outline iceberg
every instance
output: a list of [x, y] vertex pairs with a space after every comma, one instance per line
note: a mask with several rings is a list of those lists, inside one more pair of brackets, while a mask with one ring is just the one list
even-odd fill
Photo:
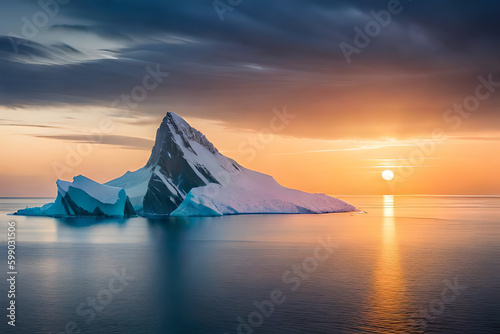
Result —
[[29, 208], [18, 210], [15, 214], [19, 215], [34, 216], [51, 216], [55, 217], [78, 216], [113, 217], [128, 217], [137, 215], [124, 189], [101, 184], [81, 175], [74, 177], [73, 182], [58, 180], [57, 183], [58, 193], [55, 201], [41, 207]]
[[313, 194], [283, 187], [271, 176], [247, 169], [232, 159], [222, 155], [202, 133], [192, 127], [176, 113], [168, 112], [157, 131], [155, 143], [149, 159], [144, 167], [103, 184], [98, 183], [83, 176], [74, 177], [73, 182], [57, 181], [58, 193], [55, 202], [38, 208], [28, 208], [15, 212], [21, 215], [78, 216], [131, 216], [137, 214], [143, 216], [169, 215], [178, 216], [214, 216], [238, 214], [266, 214], [270, 213], [311, 214], [357, 211], [355, 207], [338, 199], [322, 194]]

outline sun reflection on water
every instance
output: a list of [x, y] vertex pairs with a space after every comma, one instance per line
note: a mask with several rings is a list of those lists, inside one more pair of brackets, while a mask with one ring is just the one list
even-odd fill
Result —
[[368, 321], [375, 328], [379, 328], [378, 333], [406, 333], [408, 329], [408, 302], [405, 284], [405, 278], [401, 265], [397, 231], [394, 215], [394, 197], [386, 194], [383, 198], [382, 237], [381, 251], [377, 259], [374, 271], [372, 293], [370, 297], [372, 305]]

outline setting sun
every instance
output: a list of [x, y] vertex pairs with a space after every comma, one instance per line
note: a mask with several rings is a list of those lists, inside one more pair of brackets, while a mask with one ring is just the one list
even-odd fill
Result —
[[384, 170], [381, 175], [383, 179], [389, 181], [393, 180], [394, 176], [394, 175], [393, 171], [389, 170]]
[[0, 285], [0, 303], [4, 308], [0, 333], [146, 333], [150, 334], [245, 333], [369, 333], [500, 334], [500, 284], [498, 277], [500, 246], [500, 43], [500, 1], [310, 0], [227, 0], [143, 1], [0, 0], [0, 250], [5, 278]]

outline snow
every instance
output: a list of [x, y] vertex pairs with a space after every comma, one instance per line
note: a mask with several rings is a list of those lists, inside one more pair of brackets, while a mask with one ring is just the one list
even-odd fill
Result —
[[307, 213], [324, 213], [357, 211], [354, 207], [340, 200], [321, 194], [311, 194], [283, 187], [276, 182], [272, 177], [249, 170], [244, 170], [238, 177], [233, 177], [232, 182], [225, 186], [211, 184], [206, 186], [192, 189], [181, 204], [171, 215], [178, 216], [221, 215], [267, 213], [288, 213], [292, 214]]
[[[207, 140], [205, 136], [198, 131], [192, 128], [179, 116], [171, 112], [173, 119], [186, 137], [190, 139], [189, 143], [193, 151], [186, 149], [183, 145], [179, 145], [183, 150], [184, 157], [200, 178], [206, 181], [207, 184], [211, 182], [194, 167], [197, 165], [202, 165], [214, 175], [219, 182], [223, 182], [216, 176], [228, 172], [227, 169], [235, 169], [230, 167], [231, 163], [228, 158], [221, 155], [211, 143]], [[182, 143], [183, 141], [180, 135], [169, 125], [171, 128], [175, 142]]]
[[107, 185], [124, 189], [130, 200], [135, 210], [137, 211], [141, 209], [143, 204], [143, 199], [148, 189], [148, 185], [152, 174], [152, 168], [145, 167], [133, 172], [127, 172], [122, 176], [106, 183]]
[[321, 194], [312, 194], [283, 187], [270, 176], [244, 168], [235, 161], [221, 154], [203, 134], [192, 127], [179, 116], [168, 112], [156, 134], [156, 141], [146, 166], [133, 172], [128, 172], [118, 178], [102, 184], [80, 175], [75, 177], [72, 182], [57, 180], [58, 195], [55, 201], [41, 207], [19, 210], [16, 214], [31, 215], [68, 216], [77, 215], [100, 215], [121, 217], [137, 213], [145, 215], [170, 214], [174, 216], [211, 216], [237, 214], [270, 213], [323, 213], [357, 211], [354, 207], [340, 200]]
[[98, 216], [121, 217], [131, 214], [130, 210], [127, 206], [130, 202], [124, 189], [98, 183], [84, 176], [81, 175], [74, 177], [73, 182], [58, 180], [56, 183], [58, 187], [58, 194], [54, 203], [50, 203], [38, 208], [29, 208], [20, 210], [15, 214], [27, 215], [64, 217], [65, 216]]
[[82, 191], [87, 195], [96, 200], [104, 204], [114, 204], [120, 200], [120, 194], [121, 188], [101, 184], [94, 181], [84, 176], [81, 175], [74, 177], [73, 182], [69, 187], [68, 192], [74, 189], [78, 189]]

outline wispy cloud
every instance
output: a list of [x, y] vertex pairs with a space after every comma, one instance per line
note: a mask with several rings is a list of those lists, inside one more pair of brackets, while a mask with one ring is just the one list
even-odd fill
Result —
[[482, 141], [493, 142], [500, 141], [500, 136], [496, 135], [490, 136], [483, 136], [479, 135], [473, 136], [474, 135], [466, 136], [468, 135], [465, 135], [461, 136], [455, 136], [450, 138], [453, 139], [463, 141]]
[[371, 150], [392, 147], [415, 146], [412, 144], [407, 144], [402, 143], [402, 144], [379, 145], [373, 146], [367, 146], [348, 148], [333, 149], [311, 150], [301, 151], [295, 152], [275, 153], [269, 155], [298, 155], [302, 154], [325, 153], [335, 152], [350, 151], [354, 151]]
[[356, 167], [359, 168], [374, 168], [378, 169], [395, 168], [417, 168], [424, 167], [428, 167], [430, 166], [422, 165], [417, 166], [407, 165], [390, 165], [384, 166], [386, 165], [381, 165], [379, 166], [374, 166]]
[[37, 124], [33, 124], [15, 123], [0, 123], [0, 126], [11, 127], [23, 127], [42, 128], [63, 129], [63, 127], [57, 126], [47, 125]]
[[[345, 1], [303, 0], [289, 2], [285, 11], [279, 0], [250, 0], [230, 13], [231, 18], [221, 23], [211, 1], [192, 0], [178, 1], [71, 1], [59, 8], [57, 20], [53, 20], [33, 38], [22, 37], [23, 16], [31, 18], [39, 8], [36, 1], [1, 0], [0, 10], [5, 18], [0, 26], [0, 106], [54, 106], [60, 103], [106, 107], [144, 79], [146, 64], [158, 64], [171, 71], [176, 83], [160, 87], [141, 105], [140, 114], [157, 118], [165, 115], [165, 105], [186, 116], [227, 122], [232, 128], [257, 129], [268, 126], [270, 109], [288, 104], [295, 113], [304, 116], [284, 133], [295, 137], [324, 139], [357, 138], [373, 139], [388, 135], [397, 138], [423, 137], [435, 128], [443, 126], [442, 113], [464, 99], [464, 93], [474, 89], [477, 75], [492, 73], [496, 81], [500, 80], [500, 66], [496, 58], [500, 48], [500, 22], [497, 18], [500, 4], [493, 1], [458, 2], [446, 1], [408, 6], [403, 15], [364, 51], [354, 66], [347, 66], [338, 44], [352, 38], [354, 26], [364, 26], [376, 6], [372, 0]], [[481, 104], [481, 111], [464, 124], [463, 131], [477, 132], [495, 129], [500, 119], [498, 109], [500, 94]], [[442, 12], [448, 13], [454, 20], [442, 20]], [[138, 120], [137, 125], [149, 124], [149, 120]], [[20, 38], [6, 37], [11, 32], [16, 33]]]
[[129, 136], [113, 135], [102, 135], [95, 139], [90, 135], [36, 135], [33, 137], [41, 138], [84, 143], [98, 144], [111, 145], [145, 150], [153, 147], [155, 141], [148, 139], [142, 138]]

